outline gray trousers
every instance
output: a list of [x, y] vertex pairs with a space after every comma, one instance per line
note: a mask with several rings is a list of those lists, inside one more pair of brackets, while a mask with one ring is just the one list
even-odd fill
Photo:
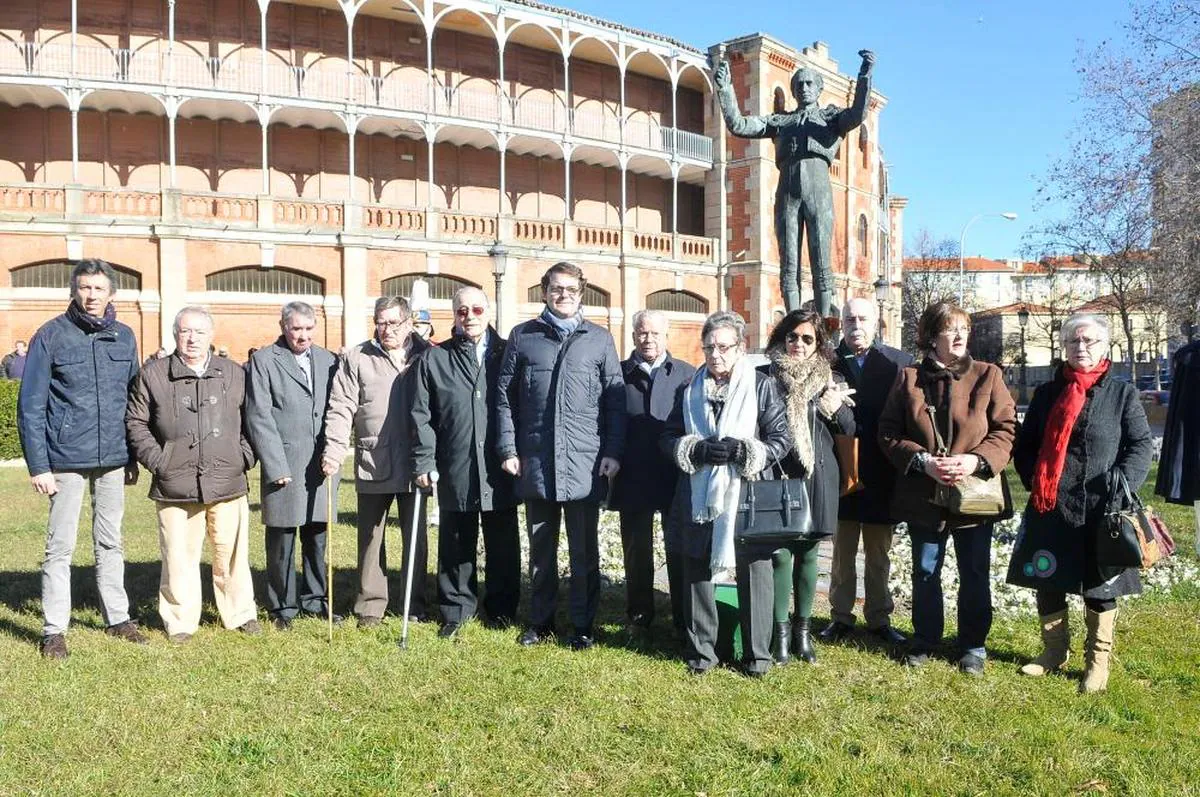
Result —
[[[408, 569], [414, 566], [410, 614], [423, 617], [426, 612], [426, 577], [428, 570], [428, 551], [425, 501], [421, 501], [414, 551], [410, 550], [409, 540], [412, 533], [412, 519], [417, 493], [379, 494], [359, 492], [357, 529], [358, 539], [358, 565], [359, 587], [353, 610], [357, 617], [382, 617], [387, 609], [389, 600], [385, 533], [388, 516], [393, 499], [397, 504], [402, 545], [401, 584], [406, 583]], [[401, 613], [404, 607], [402, 602], [399, 607]]]
[[124, 587], [124, 563], [121, 530], [124, 506], [124, 467], [53, 473], [58, 491], [50, 499], [47, 540], [42, 570], [43, 634], [47, 636], [65, 633], [70, 622], [71, 604], [70, 566], [76, 544], [79, 520], [85, 488], [90, 488], [92, 500], [93, 538], [97, 585], [104, 622], [110, 627], [129, 620], [129, 602]]
[[[271, 616], [293, 619], [302, 611], [312, 614], [325, 615], [327, 611], [327, 571], [325, 560], [327, 537], [327, 524], [323, 522], [312, 522], [296, 528], [266, 526], [266, 607]], [[302, 575], [298, 582], [294, 559], [297, 536], [301, 544]]]
[[[765, 674], [773, 665], [770, 646], [772, 632], [774, 584], [771, 551], [766, 549], [759, 551], [739, 545], [736, 553], [737, 589], [743, 644], [743, 666], [748, 670]], [[685, 560], [686, 602], [685, 661], [692, 668], [705, 671], [719, 663], [716, 650], [719, 622], [709, 559], [688, 556]]]

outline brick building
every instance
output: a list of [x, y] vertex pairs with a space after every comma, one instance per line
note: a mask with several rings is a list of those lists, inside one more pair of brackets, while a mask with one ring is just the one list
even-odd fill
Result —
[[[480, 286], [496, 299], [502, 330], [540, 311], [540, 273], [560, 258], [579, 262], [589, 278], [586, 314], [609, 328], [628, 351], [632, 313], [646, 306], [669, 310], [673, 319], [671, 347], [679, 356], [699, 361], [698, 328], [705, 314], [726, 303], [749, 316], [759, 341], [778, 307], [778, 258], [769, 221], [775, 173], [770, 142], [728, 141], [714, 104], [706, 54], [674, 40], [531, 2], [456, 0], [8, 0], [0, 5], [0, 325], [0, 351], [62, 309], [71, 260], [101, 256], [119, 268], [118, 313], [137, 332], [144, 355], [170, 339], [170, 320], [183, 304], [207, 304], [217, 318], [217, 341], [236, 357], [274, 338], [279, 305], [298, 296], [318, 306], [325, 346], [336, 348], [368, 337], [374, 297], [411, 291], [415, 279], [427, 281], [431, 316], [440, 336], [449, 332], [449, 296], [463, 283]], [[834, 174], [837, 208], [835, 258], [840, 293], [871, 293], [876, 274], [897, 285], [902, 200], [889, 198], [877, 141], [883, 96], [875, 96], [867, 123], [844, 143]], [[798, 62], [808, 62], [825, 73], [827, 101], [846, 105], [854, 87], [821, 45], [798, 52], [759, 34], [728, 42], [746, 112], [766, 111]]]

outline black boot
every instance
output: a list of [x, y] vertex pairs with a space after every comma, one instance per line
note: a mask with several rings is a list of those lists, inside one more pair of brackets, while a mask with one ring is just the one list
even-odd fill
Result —
[[789, 646], [791, 634], [791, 628], [788, 622], [775, 622], [772, 649], [773, 657], [777, 665], [785, 665], [790, 661]]
[[810, 617], [797, 617], [794, 622], [793, 629], [793, 647], [797, 657], [809, 664], [815, 663], [817, 657], [810, 633]]

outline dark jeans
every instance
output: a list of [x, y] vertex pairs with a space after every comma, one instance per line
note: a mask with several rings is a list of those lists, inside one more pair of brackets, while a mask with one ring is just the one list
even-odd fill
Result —
[[[1045, 616], [1067, 610], [1068, 606], [1066, 593], [1046, 590], [1036, 590], [1036, 603], [1039, 616]], [[1085, 607], [1096, 613], [1101, 613], [1115, 609], [1117, 604], [1116, 599], [1104, 599], [1084, 598]]]
[[[266, 608], [271, 616], [294, 619], [300, 611], [323, 615], [327, 612], [327, 589], [325, 555], [327, 536], [327, 525], [323, 522], [307, 524], [298, 528], [266, 527]], [[297, 531], [301, 542], [302, 575], [298, 586], [294, 557]]]
[[531, 596], [529, 625], [538, 629], [553, 629], [559, 583], [557, 557], [560, 522], [565, 520], [571, 573], [569, 605], [571, 623], [577, 631], [591, 633], [598, 605], [600, 585], [598, 534], [599, 503], [595, 501], [559, 502], [531, 499], [526, 502], [527, 527], [530, 540], [530, 564]]
[[520, 558], [517, 508], [478, 512], [455, 512], [443, 510], [439, 511], [438, 548], [438, 595], [443, 621], [461, 623], [476, 615], [478, 602], [478, 591], [476, 555], [481, 521], [482, 525], [485, 557], [486, 587], [484, 609], [489, 619], [496, 622], [511, 622], [515, 620], [520, 594]]
[[944, 629], [943, 592], [941, 582], [941, 572], [949, 539], [953, 538], [958, 569], [959, 585], [957, 601], [958, 641], [960, 653], [986, 657], [985, 643], [993, 618], [990, 588], [990, 555], [993, 525], [988, 523], [940, 533], [929, 527], [910, 525], [908, 530], [913, 550], [912, 576], [913, 588], [912, 616], [914, 629], [913, 650], [930, 650], [941, 642]]

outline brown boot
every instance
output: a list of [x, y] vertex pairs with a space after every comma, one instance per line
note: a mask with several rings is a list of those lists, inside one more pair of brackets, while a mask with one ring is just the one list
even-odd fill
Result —
[[1039, 677], [1058, 670], [1068, 661], [1070, 653], [1069, 649], [1070, 639], [1068, 621], [1068, 611], [1064, 610], [1040, 618], [1043, 650], [1039, 656], [1019, 669], [1020, 674], [1033, 677]]
[[1113, 648], [1114, 626], [1117, 610], [1098, 613], [1088, 609], [1085, 617], [1087, 633], [1085, 648], [1085, 669], [1084, 676], [1079, 688], [1080, 693], [1094, 693], [1106, 690], [1109, 673], [1110, 656]]

